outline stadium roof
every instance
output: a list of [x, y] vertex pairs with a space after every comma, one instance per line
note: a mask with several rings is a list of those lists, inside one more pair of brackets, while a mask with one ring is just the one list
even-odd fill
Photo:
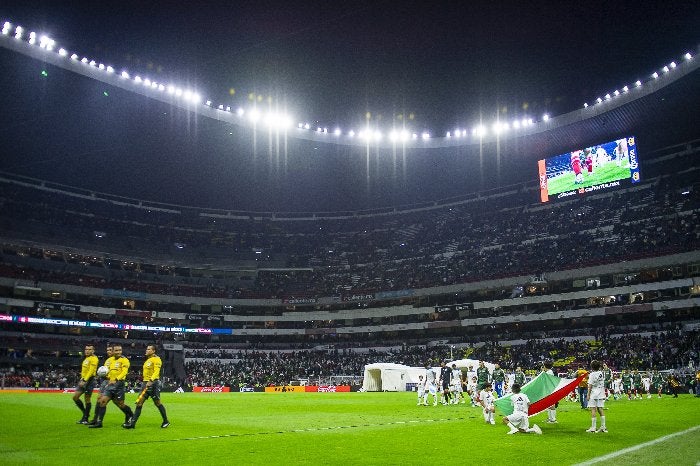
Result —
[[[89, 84], [49, 66], [53, 59], [21, 61], [16, 52], [37, 57], [46, 50], [17, 43], [5, 43], [6, 71], [0, 84], [3, 107], [8, 110], [0, 125], [3, 140], [3, 170], [102, 191], [167, 202], [257, 210], [333, 210], [368, 208], [436, 199], [526, 179], [533, 159], [635, 133], [647, 149], [698, 137], [697, 112], [700, 93], [696, 71], [698, 8], [682, 3], [636, 7], [601, 2], [578, 6], [543, 3], [499, 9], [484, 4], [428, 6], [416, 3], [364, 2], [352, 8], [307, 4], [295, 10], [243, 4], [233, 13], [227, 6], [152, 8], [121, 1], [118, 8], [98, 6], [82, 10], [56, 2], [10, 4], [0, 5], [0, 18], [37, 31], [37, 42], [46, 34], [79, 58], [61, 57], [64, 67], [105, 81]], [[119, 78], [124, 69], [144, 82], [177, 83], [200, 94], [199, 118], [167, 102], [157, 105], [121, 92]], [[237, 107], [269, 109], [268, 98], [299, 116], [287, 135], [305, 138], [299, 143], [264, 130], [251, 137], [248, 123], [232, 129]], [[368, 111], [371, 131], [383, 131], [383, 140], [343, 149], [334, 127], [366, 126]], [[405, 126], [419, 138], [398, 146], [387, 138], [391, 128]], [[493, 121], [513, 123], [532, 118], [536, 124], [493, 135]], [[219, 117], [218, 103], [232, 109], [223, 123], [200, 115]], [[480, 122], [491, 132], [481, 139], [471, 133]], [[99, 63], [114, 67], [114, 75], [99, 74]], [[310, 121], [309, 131], [299, 131], [296, 122]], [[171, 119], [167, 128], [157, 118], [166, 114]], [[469, 133], [466, 138], [454, 137], [456, 128]], [[128, 127], [127, 120], [140, 124], [140, 132]], [[328, 129], [328, 134], [314, 132], [314, 126]], [[153, 89], [142, 85], [140, 92], [147, 95]], [[472, 171], [479, 166], [477, 179], [464, 171]], [[677, 68], [663, 71], [673, 60]], [[66, 107], [65, 118], [55, 108]], [[130, 179], [129, 187], [115, 180]], [[192, 188], [173, 192], [172, 186]], [[542, 122], [545, 111], [553, 118]]]

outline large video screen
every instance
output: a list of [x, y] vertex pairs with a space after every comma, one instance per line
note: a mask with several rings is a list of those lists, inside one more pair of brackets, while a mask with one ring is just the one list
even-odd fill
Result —
[[634, 135], [576, 150], [538, 161], [540, 192], [541, 202], [547, 202], [554, 199], [563, 199], [616, 188], [633, 184], [640, 181], [640, 176], [637, 149]]

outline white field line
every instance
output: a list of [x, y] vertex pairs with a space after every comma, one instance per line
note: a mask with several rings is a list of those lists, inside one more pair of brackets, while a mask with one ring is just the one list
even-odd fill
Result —
[[[575, 466], [588, 466], [624, 455], [668, 440], [675, 437], [684, 435], [694, 431], [700, 429], [700, 425], [698, 425], [685, 430], [667, 435], [653, 440], [616, 451], [608, 454], [593, 458], [587, 461], [576, 464]], [[599, 434], [603, 436], [607, 434]]]

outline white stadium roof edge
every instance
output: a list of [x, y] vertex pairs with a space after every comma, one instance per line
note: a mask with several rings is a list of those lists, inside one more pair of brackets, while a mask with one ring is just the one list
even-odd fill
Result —
[[[499, 132], [488, 131], [475, 137], [433, 137], [421, 134], [394, 138], [385, 137], [380, 139], [369, 137], [363, 138], [353, 134], [337, 134], [331, 130], [290, 126], [278, 131], [288, 137], [329, 144], [363, 147], [432, 149], [449, 147], [472, 146], [545, 133], [596, 118], [644, 98], [666, 87], [698, 69], [700, 61], [692, 58], [700, 52], [700, 46], [696, 46], [695, 54], [685, 53], [685, 59], [663, 67], [649, 75], [646, 81], [638, 81], [599, 98], [589, 105], [562, 115], [546, 118], [533, 124], [529, 123], [509, 131]], [[35, 32], [22, 34], [23, 30], [6, 21], [0, 36], [0, 46], [10, 50], [86, 77], [175, 106], [202, 116], [231, 124], [256, 129], [258, 122], [249, 118], [244, 118], [240, 111], [231, 111], [230, 107], [214, 104], [198, 95], [196, 91], [179, 89], [173, 86], [154, 82], [136, 75], [132, 77], [126, 72], [116, 72], [114, 68], [56, 47], [55, 41], [42, 36], [38, 40]]]

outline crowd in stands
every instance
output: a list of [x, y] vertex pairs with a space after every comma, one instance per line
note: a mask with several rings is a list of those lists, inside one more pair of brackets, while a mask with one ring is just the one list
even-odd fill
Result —
[[[379, 362], [403, 364], [414, 367], [423, 367], [427, 364], [438, 365], [440, 361], [449, 360], [451, 348], [444, 346], [404, 346], [389, 349], [364, 351], [349, 349], [334, 349], [326, 351], [293, 351], [289, 352], [271, 351], [206, 349], [188, 351], [186, 366], [188, 386], [214, 385], [245, 386], [284, 385], [293, 380], [326, 380], [330, 376], [356, 376], [363, 373], [364, 365]], [[588, 364], [592, 358], [603, 360], [615, 371], [630, 369], [649, 370], [695, 368], [700, 366], [700, 332], [696, 330], [678, 331], [607, 337], [602, 340], [584, 341], [563, 338], [558, 340], [529, 340], [522, 345], [508, 346], [490, 343], [480, 346], [468, 346], [451, 355], [454, 359], [465, 358], [490, 361], [512, 370], [518, 366], [537, 372], [545, 359], [554, 360], [557, 371], [566, 372]]]
[[[140, 250], [169, 253], [171, 259], [181, 257], [169, 248], [175, 243], [185, 245], [186, 251], [218, 251], [224, 259], [227, 251], [258, 250], [260, 260], [269, 260], [270, 269], [252, 272], [250, 277], [232, 279], [187, 277], [188, 268], [157, 269], [149, 273], [104, 258], [77, 271], [66, 257], [44, 256], [53, 266], [48, 270], [17, 270], [5, 266], [0, 271], [4, 276], [148, 293], [223, 298], [339, 297], [360, 293], [434, 287], [508, 276], [515, 276], [630, 260], [644, 257], [697, 250], [700, 245], [700, 185], [689, 181], [688, 188], [677, 189], [679, 179], [659, 178], [624, 193], [615, 192], [543, 206], [522, 201], [525, 188], [519, 188], [498, 197], [485, 197], [448, 207], [376, 217], [307, 221], [213, 220], [190, 213], [149, 212], [142, 209], [71, 197], [0, 182], [0, 204], [4, 210], [0, 222], [0, 234], [19, 235], [60, 244], [91, 246], [99, 251], [106, 247], [136, 256]], [[2, 261], [12, 263], [11, 251], [5, 250]], [[105, 234], [96, 238], [96, 230]], [[210, 258], [204, 252], [198, 258]]]
[[[437, 365], [444, 360], [468, 358], [493, 362], [511, 370], [519, 365], [531, 373], [538, 371], [545, 359], [554, 360], [556, 372], [565, 373], [582, 366], [587, 367], [591, 359], [603, 360], [615, 371], [631, 369], [646, 370], [682, 370], [700, 367], [700, 331], [692, 326], [671, 325], [659, 326], [631, 326], [624, 327], [607, 327], [595, 333], [593, 329], [566, 332], [562, 331], [518, 341], [498, 341], [483, 334], [470, 343], [444, 342], [421, 344], [397, 340], [377, 340], [371, 344], [324, 345], [313, 348], [293, 348], [289, 345], [253, 347], [238, 343], [187, 342], [184, 352], [176, 352], [177, 358], [184, 357], [184, 378], [178, 382], [184, 387], [220, 385], [257, 387], [288, 384], [296, 379], [327, 383], [331, 376], [362, 377], [365, 364], [382, 362], [403, 364], [414, 367], [422, 367], [426, 364]], [[60, 335], [3, 332], [0, 348], [0, 376], [4, 376], [5, 387], [17, 386], [49, 388], [74, 387], [79, 377], [79, 366], [82, 359], [80, 351], [86, 343], [94, 343], [100, 349], [106, 344], [106, 339]], [[125, 348], [125, 354], [132, 362], [132, 372], [129, 380], [133, 385], [137, 382], [144, 349], [149, 340], [132, 340]], [[174, 367], [166, 367], [164, 374], [178, 378]]]

